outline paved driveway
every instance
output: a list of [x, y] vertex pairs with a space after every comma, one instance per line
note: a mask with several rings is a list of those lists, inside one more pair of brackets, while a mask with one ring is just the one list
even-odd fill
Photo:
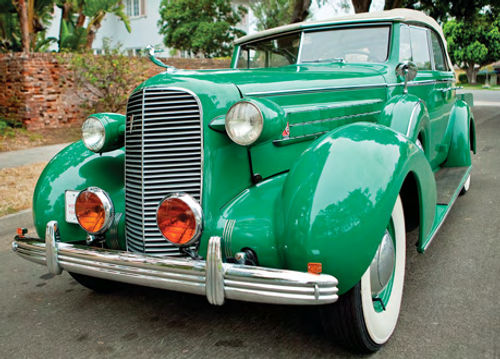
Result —
[[[229, 302], [222, 307], [211, 307], [203, 297], [137, 287], [127, 287], [122, 291], [109, 295], [96, 294], [80, 286], [66, 273], [57, 277], [49, 276], [45, 268], [22, 260], [10, 252], [10, 235], [0, 235], [0, 358], [21, 357], [74, 358], [101, 357], [138, 358], [149, 357], [188, 358], [276, 358], [355, 357], [328, 341], [319, 328], [315, 311], [308, 308], [276, 306]], [[402, 312], [396, 332], [392, 340], [373, 358], [499, 358], [498, 340], [500, 336], [499, 291], [500, 173], [500, 106], [475, 107], [479, 154], [475, 156], [471, 190], [467, 195], [458, 199], [450, 215], [426, 254], [421, 256], [409, 245], [407, 271]]]

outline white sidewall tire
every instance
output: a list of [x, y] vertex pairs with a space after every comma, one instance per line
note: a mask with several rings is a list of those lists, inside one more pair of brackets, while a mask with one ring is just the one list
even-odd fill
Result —
[[465, 192], [469, 191], [470, 187], [471, 176], [470, 173], [467, 179], [464, 184], [463, 189], [464, 193]]
[[384, 311], [379, 312], [375, 311], [373, 304], [370, 280], [370, 268], [365, 272], [361, 279], [361, 298], [363, 315], [367, 331], [371, 339], [378, 344], [384, 344], [391, 336], [396, 326], [400, 310], [402, 298], [405, 270], [406, 248], [406, 237], [404, 215], [402, 204], [399, 195], [392, 212], [392, 219], [394, 226], [396, 256], [394, 278], [391, 294]]

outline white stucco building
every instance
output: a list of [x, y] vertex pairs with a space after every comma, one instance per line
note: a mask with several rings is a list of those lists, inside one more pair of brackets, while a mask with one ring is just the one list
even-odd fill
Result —
[[[128, 32], [124, 24], [119, 18], [112, 14], [108, 14], [104, 19], [101, 27], [98, 31], [92, 47], [96, 53], [100, 53], [103, 46], [103, 40], [108, 39], [112, 48], [120, 44], [122, 49], [131, 55], [136, 55], [148, 45], [153, 45], [158, 55], [162, 57], [185, 57], [188, 55], [178, 51], [167, 49], [163, 42], [163, 36], [159, 34], [159, 28], [157, 24], [160, 19], [159, 10], [161, 0], [124, 0], [125, 10], [130, 19], [131, 33]], [[233, 2], [235, 6], [240, 5], [244, 6], [249, 10], [246, 16], [242, 20], [238, 27], [247, 33], [247, 34], [255, 30], [254, 20], [248, 5], [248, 0], [237, 0]], [[60, 9], [56, 7], [52, 24], [48, 31], [48, 36], [58, 38], [59, 34], [59, 27], [61, 13]], [[57, 50], [57, 45], [53, 45], [52, 50]]]

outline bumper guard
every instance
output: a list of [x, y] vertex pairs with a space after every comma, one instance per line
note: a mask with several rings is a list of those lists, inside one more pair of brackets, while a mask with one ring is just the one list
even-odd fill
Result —
[[306, 305], [315, 305], [333, 303], [338, 299], [337, 279], [331, 275], [310, 273], [228, 263], [222, 263], [220, 237], [210, 237], [206, 261], [172, 257], [159, 257], [115, 250], [111, 250], [66, 243], [58, 242], [58, 225], [56, 221], [52, 221], [47, 224], [45, 242], [39, 239], [17, 236], [12, 244], [14, 252], [27, 260], [47, 266], [50, 273], [60, 274], [62, 270], [115, 281], [201, 295], [205, 295], [211, 304], [223, 305], [225, 298], [244, 301], [277, 304]]

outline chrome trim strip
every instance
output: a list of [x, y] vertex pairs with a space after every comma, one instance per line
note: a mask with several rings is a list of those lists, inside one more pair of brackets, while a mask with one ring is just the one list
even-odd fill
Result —
[[422, 104], [422, 100], [419, 100], [415, 105], [411, 113], [410, 119], [407, 130], [406, 135], [408, 137], [412, 128], [417, 108], [418, 109], [420, 109], [420, 105]]
[[278, 304], [314, 305], [333, 303], [338, 299], [338, 281], [335, 277], [325, 274], [320, 275], [295, 271], [227, 263], [223, 263], [221, 257], [220, 237], [211, 237], [207, 251], [207, 261], [173, 257], [158, 257], [136, 253], [105, 249], [61, 242], [56, 242], [57, 234], [57, 221], [50, 221], [48, 228], [48, 242], [53, 244], [56, 250], [47, 250], [47, 244], [35, 238], [16, 237], [12, 245], [13, 251], [27, 260], [41, 264], [59, 263], [60, 268], [72, 272], [110, 280], [207, 296], [210, 303], [218, 305], [223, 304], [224, 298], [254, 302]]
[[376, 83], [378, 84], [360, 85], [350, 85], [330, 87], [319, 88], [307, 89], [297, 89], [276, 91], [256, 92], [244, 93], [244, 96], [274, 96], [292, 94], [313, 93], [334, 91], [349, 90], [361, 88], [376, 88], [385, 87], [388, 85], [384, 83]]
[[[309, 89], [297, 89], [276, 91], [258, 92], [251, 92], [242, 94], [245, 96], [275, 96], [293, 94], [313, 93], [322, 92], [338, 91], [358, 89], [362, 88], [365, 89], [378, 88], [382, 88], [400, 86], [404, 86], [404, 83], [377, 83], [375, 84], [370, 84], [350, 85], [330, 87], [317, 88]], [[408, 82], [408, 86], [419, 86], [433, 84], [441, 82], [454, 82], [454, 79], [448, 79], [444, 80], [424, 80], [420, 81]]]
[[[326, 119], [309, 121], [296, 123], [292, 124], [289, 124], [289, 127], [294, 127], [321, 123], [347, 119], [352, 118], [362, 117], [364, 116], [375, 115], [381, 113], [381, 109], [380, 110], [370, 112], [351, 115], [348, 115], [330, 118]], [[308, 136], [307, 133], [306, 135], [298, 136], [299, 137]], [[287, 139], [292, 139], [296, 137], [290, 137]]]
[[313, 105], [309, 105], [301, 106], [303, 105], [283, 106], [286, 115], [314, 111], [323, 110], [327, 110], [341, 108], [349, 108], [366, 105], [373, 105], [378, 104], [384, 102], [380, 99], [375, 99], [371, 100], [347, 101], [342, 102], [330, 103]]

